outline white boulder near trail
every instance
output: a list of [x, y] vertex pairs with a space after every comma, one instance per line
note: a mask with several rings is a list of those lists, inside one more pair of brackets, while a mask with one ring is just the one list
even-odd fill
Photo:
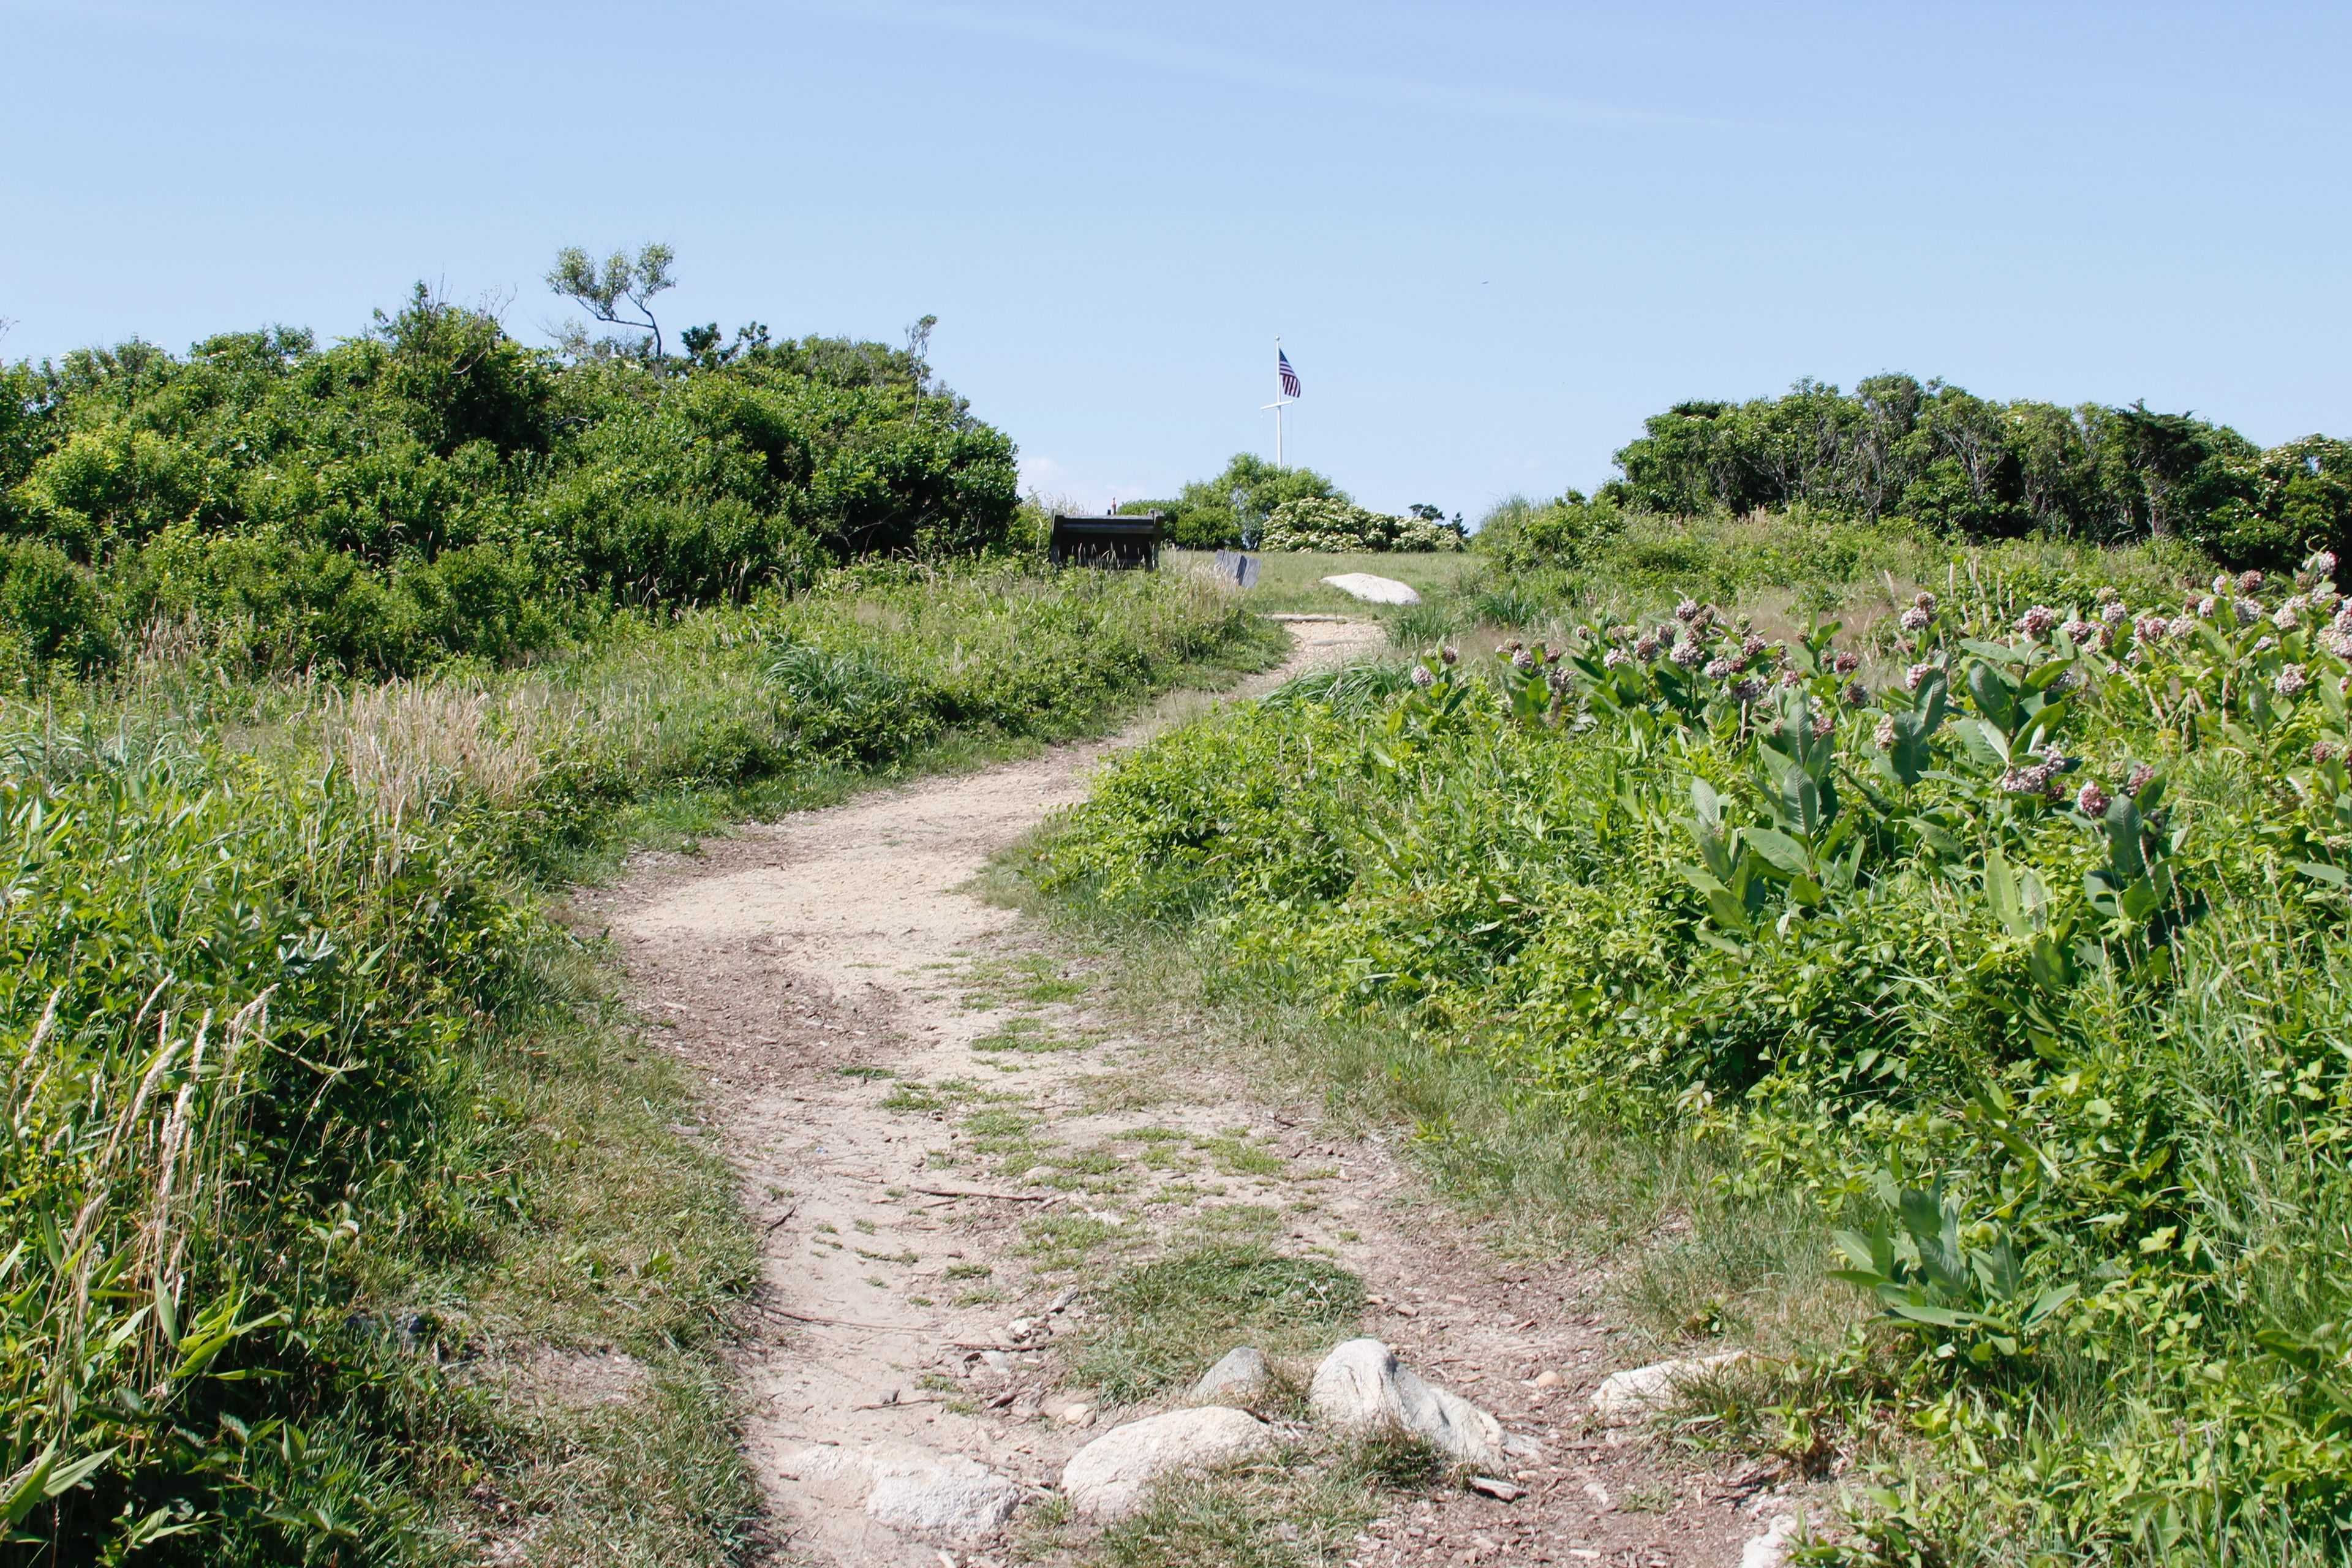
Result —
[[1264, 1451], [1273, 1445], [1269, 1426], [1245, 1411], [1216, 1405], [1169, 1412], [1116, 1426], [1073, 1455], [1063, 1471], [1062, 1489], [1077, 1515], [1100, 1522], [1111, 1522], [1137, 1510], [1152, 1484], [1173, 1472], [1198, 1472]]
[[1271, 1380], [1271, 1369], [1265, 1354], [1254, 1347], [1243, 1346], [1230, 1352], [1196, 1381], [1188, 1396], [1188, 1403], [1197, 1405], [1234, 1404], [1241, 1405], [1262, 1395]]
[[1321, 581], [1360, 600], [1377, 604], [1408, 605], [1422, 602], [1419, 594], [1407, 584], [1374, 574], [1362, 573], [1348, 573], [1323, 577]]
[[1400, 1363], [1391, 1349], [1376, 1338], [1359, 1338], [1337, 1346], [1318, 1367], [1310, 1389], [1310, 1403], [1318, 1415], [1342, 1430], [1369, 1431], [1392, 1427], [1422, 1438], [1461, 1463], [1484, 1468], [1501, 1465], [1506, 1454], [1506, 1436], [1497, 1419], [1461, 1396], [1433, 1385]]
[[785, 1458], [781, 1467], [783, 1475], [799, 1481], [811, 1495], [839, 1508], [861, 1506], [871, 1519], [898, 1530], [970, 1542], [987, 1538], [1005, 1523], [1021, 1500], [1018, 1485], [968, 1458], [908, 1444], [880, 1443], [861, 1449], [833, 1444], [815, 1444]]
[[1731, 1351], [1706, 1357], [1675, 1359], [1612, 1373], [1599, 1385], [1591, 1400], [1593, 1413], [1611, 1426], [1638, 1422], [1654, 1409], [1672, 1401], [1684, 1386], [1748, 1359], [1745, 1351]]

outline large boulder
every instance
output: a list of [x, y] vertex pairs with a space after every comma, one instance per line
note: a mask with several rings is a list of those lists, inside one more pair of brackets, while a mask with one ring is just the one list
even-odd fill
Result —
[[1458, 1463], [1485, 1468], [1499, 1467], [1506, 1455], [1506, 1436], [1497, 1419], [1461, 1396], [1432, 1384], [1401, 1363], [1383, 1342], [1365, 1337], [1345, 1342], [1331, 1352], [1318, 1366], [1310, 1387], [1310, 1403], [1319, 1416], [1342, 1430], [1363, 1432], [1394, 1429], [1422, 1438]]
[[1626, 1425], [1641, 1421], [1654, 1410], [1671, 1402], [1685, 1385], [1748, 1359], [1745, 1351], [1732, 1351], [1705, 1357], [1675, 1359], [1612, 1373], [1597, 1387], [1591, 1400], [1592, 1412], [1607, 1425]]
[[1107, 1523], [1136, 1511], [1152, 1484], [1171, 1473], [1202, 1470], [1264, 1451], [1272, 1445], [1268, 1425], [1243, 1410], [1211, 1406], [1171, 1412], [1118, 1426], [1082, 1447], [1065, 1467], [1061, 1485], [1078, 1516]]
[[842, 1507], [859, 1506], [875, 1521], [901, 1531], [973, 1542], [991, 1535], [1009, 1519], [1020, 1500], [1020, 1487], [968, 1458], [907, 1444], [883, 1443], [858, 1450], [834, 1444], [816, 1444], [785, 1458], [781, 1469], [818, 1500]]
[[1410, 584], [1369, 573], [1347, 573], [1324, 577], [1321, 581], [1360, 600], [1377, 604], [1408, 605], [1422, 602], [1419, 595]]
[[1243, 1346], [1230, 1352], [1202, 1376], [1190, 1392], [1188, 1402], [1196, 1405], [1245, 1405], [1264, 1394], [1271, 1379], [1271, 1369], [1265, 1354], [1254, 1347]]

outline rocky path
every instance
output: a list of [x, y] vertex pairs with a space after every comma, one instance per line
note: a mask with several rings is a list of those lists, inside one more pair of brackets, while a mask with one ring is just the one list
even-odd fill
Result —
[[[1123, 1033], [1089, 1009], [1087, 969], [1019, 917], [961, 890], [994, 854], [1083, 793], [1107, 746], [1083, 744], [971, 774], [936, 778], [711, 842], [700, 856], [644, 856], [621, 883], [578, 900], [622, 945], [640, 1012], [712, 1084], [713, 1111], [766, 1242], [756, 1331], [744, 1350], [749, 1450], [771, 1499], [783, 1561], [829, 1565], [978, 1565], [1064, 1560], [1086, 1540], [1082, 1524], [1052, 1527], [1065, 1463], [1112, 1426], [1171, 1404], [1108, 1409], [1055, 1347], [1086, 1333], [1088, 1293], [1126, 1265], [1199, 1237], [1255, 1240], [1352, 1269], [1370, 1293], [1360, 1331], [1385, 1340], [1409, 1365], [1491, 1411], [1524, 1440], [1496, 1479], [1513, 1500], [1449, 1488], [1402, 1495], [1341, 1550], [1345, 1561], [1734, 1564], [1777, 1510], [1760, 1477], [1696, 1471], [1649, 1441], [1612, 1441], [1589, 1415], [1593, 1384], [1627, 1363], [1595, 1311], [1591, 1280], [1568, 1271], [1505, 1265], [1431, 1219], [1427, 1198], [1381, 1142], [1343, 1137], [1320, 1124], [1312, 1101], [1235, 1082], [1209, 1053]], [[1361, 651], [1377, 635], [1367, 624], [1305, 620], [1286, 673]]]

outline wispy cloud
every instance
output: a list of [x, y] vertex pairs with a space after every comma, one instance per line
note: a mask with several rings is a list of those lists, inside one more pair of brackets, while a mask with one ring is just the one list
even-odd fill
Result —
[[1279, 62], [1191, 44], [1140, 31], [1078, 25], [1046, 16], [894, 0], [824, 0], [824, 9], [891, 24], [1003, 37], [1047, 47], [1332, 99], [1522, 121], [1605, 126], [1718, 130], [1766, 130], [1753, 122], [1636, 108], [1542, 92], [1456, 85]]

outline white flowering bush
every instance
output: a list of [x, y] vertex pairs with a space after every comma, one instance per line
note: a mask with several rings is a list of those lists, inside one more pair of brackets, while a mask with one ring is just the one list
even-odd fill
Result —
[[1270, 514], [1260, 537], [1260, 548], [1269, 552], [1427, 552], [1462, 549], [1462, 538], [1444, 524], [1423, 519], [1376, 513], [1345, 500], [1305, 498], [1282, 503]]

